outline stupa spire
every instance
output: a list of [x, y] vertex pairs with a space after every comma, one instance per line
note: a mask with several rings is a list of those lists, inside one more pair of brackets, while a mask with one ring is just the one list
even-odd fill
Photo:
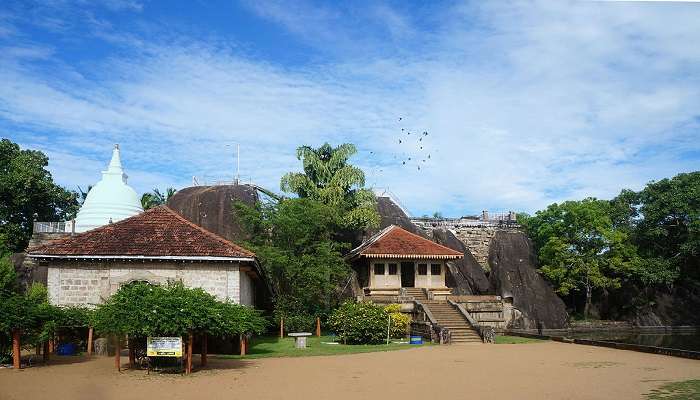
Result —
[[115, 144], [113, 150], [112, 157], [107, 169], [107, 170], [102, 172], [104, 178], [108, 178], [108, 175], [121, 177], [122, 180], [126, 185], [128, 176], [125, 173], [121, 161], [119, 144]]
[[102, 179], [94, 185], [89, 192], [76, 217], [76, 232], [81, 232], [124, 219], [137, 214], [143, 211], [138, 195], [132, 188], [127, 185], [127, 176], [122, 166], [119, 145], [115, 143], [111, 159], [106, 170], [102, 171]]

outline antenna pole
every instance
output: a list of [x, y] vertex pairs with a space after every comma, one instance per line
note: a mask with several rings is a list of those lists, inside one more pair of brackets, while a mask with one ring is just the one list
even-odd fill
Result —
[[236, 184], [240, 183], [239, 182], [240, 176], [240, 147], [238, 143], [236, 144], [237, 156], [237, 167], [236, 180]]

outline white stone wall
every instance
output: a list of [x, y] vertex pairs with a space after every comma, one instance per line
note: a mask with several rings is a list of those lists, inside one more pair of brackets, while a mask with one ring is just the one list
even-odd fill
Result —
[[253, 306], [254, 304], [254, 287], [253, 282], [250, 276], [244, 271], [240, 271], [240, 304], [244, 305]]
[[[253, 305], [252, 283], [251, 278], [246, 275], [244, 281], [238, 263], [165, 263], [85, 262], [53, 262], [49, 264], [47, 286], [51, 303], [64, 306], [81, 305], [93, 305], [101, 303], [112, 295], [124, 284], [135, 281], [145, 281], [155, 284], [162, 284], [172, 281], [181, 281], [186, 287], [201, 288], [222, 300], [228, 300], [238, 303]], [[243, 283], [245, 289], [240, 288]]]

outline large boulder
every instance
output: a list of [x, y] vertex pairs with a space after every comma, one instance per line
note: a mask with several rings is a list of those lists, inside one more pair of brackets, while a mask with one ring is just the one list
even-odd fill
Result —
[[507, 301], [512, 300], [514, 308], [520, 312], [521, 317], [513, 323], [513, 328], [532, 329], [554, 329], [566, 327], [568, 317], [564, 303], [538, 272], [535, 267], [536, 263], [532, 243], [523, 232], [498, 231], [492, 241], [489, 249], [490, 279], [492, 289], [494, 293], [501, 296]]
[[207, 230], [234, 242], [244, 239], [244, 231], [233, 207], [234, 201], [240, 201], [249, 205], [254, 205], [258, 199], [258, 193], [256, 187], [249, 185], [242, 184], [238, 185], [224, 185], [187, 187], [176, 192], [167, 202], [168, 206], [193, 223]]
[[489, 291], [490, 284], [484, 270], [464, 244], [450, 231], [446, 229], [439, 228], [433, 230], [433, 240], [438, 243], [463, 253], [464, 258], [448, 262], [447, 267], [446, 284], [453, 289], [453, 294], [460, 295], [476, 295], [487, 294]]
[[377, 210], [380, 216], [380, 230], [392, 225], [396, 225], [410, 232], [424, 236], [423, 232], [416, 225], [412, 223], [410, 219], [402, 209], [391, 198], [381, 196], [377, 198]]

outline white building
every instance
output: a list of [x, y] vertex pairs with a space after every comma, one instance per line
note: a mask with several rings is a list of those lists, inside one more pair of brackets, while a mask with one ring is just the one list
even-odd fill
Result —
[[136, 281], [143, 281], [155, 284], [162, 284], [172, 281], [180, 281], [187, 287], [201, 288], [220, 299], [246, 305], [263, 307], [271, 293], [253, 253], [192, 223], [166, 206], [160, 206], [146, 211], [135, 216], [82, 233], [76, 234], [28, 249], [28, 256], [47, 268], [47, 286], [50, 303], [61, 306], [91, 306], [103, 302], [117, 291], [122, 285]]

